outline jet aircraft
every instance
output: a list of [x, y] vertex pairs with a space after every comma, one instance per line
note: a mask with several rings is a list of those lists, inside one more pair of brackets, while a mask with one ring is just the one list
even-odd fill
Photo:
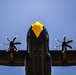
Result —
[[[51, 75], [51, 67], [54, 66], [69, 66], [76, 65], [76, 51], [73, 51], [69, 50], [68, 52], [67, 47], [68, 47], [72, 49], [73, 48], [69, 45], [67, 45], [71, 42], [73, 42], [73, 40], [70, 40], [66, 42], [66, 36], [64, 36], [64, 41], [60, 43], [62, 43], [62, 48], [61, 52], [60, 50], [50, 50], [49, 47], [49, 35], [47, 30], [41, 22], [36, 22], [34, 23], [33, 23], [31, 27], [29, 29], [27, 35], [27, 50], [21, 50], [15, 51], [14, 48], [16, 49], [14, 45], [17, 43], [14, 43], [14, 41], [16, 38], [16, 37], [14, 38], [12, 44], [10, 41], [10, 46], [9, 51], [4, 50], [0, 50], [0, 65], [9, 66], [25, 66], [26, 70], [26, 72], [25, 70], [26, 75]], [[10, 54], [13, 58], [13, 60], [11, 60]], [[60, 42], [57, 38], [56, 40]], [[19, 41], [18, 44], [21, 44]], [[13, 49], [11, 52], [12, 47]], [[7, 39], [9, 42], [8, 38]]]

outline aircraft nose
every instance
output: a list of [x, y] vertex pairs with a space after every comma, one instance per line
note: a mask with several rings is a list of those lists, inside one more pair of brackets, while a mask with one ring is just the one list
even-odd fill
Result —
[[32, 24], [32, 29], [37, 38], [38, 38], [43, 29], [44, 24], [43, 26], [43, 24], [39, 22], [34, 22], [36, 23]]

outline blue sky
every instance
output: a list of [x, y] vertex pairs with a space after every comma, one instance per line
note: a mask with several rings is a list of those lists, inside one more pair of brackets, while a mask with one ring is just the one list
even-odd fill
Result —
[[[11, 41], [14, 36], [18, 36], [19, 37], [15, 40], [18, 41], [22, 41], [23, 43], [23, 44], [18, 46], [17, 45], [18, 49], [22, 49], [26, 50], [27, 45], [26, 44], [26, 35], [28, 30], [32, 23], [36, 22], [34, 21], [39, 21], [43, 23], [47, 29], [49, 34], [50, 39], [49, 44], [50, 50], [55, 50], [54, 46], [58, 45], [59, 43], [55, 41], [55, 38], [59, 38], [62, 42], [63, 38], [63, 35], [67, 35], [67, 40], [72, 39], [76, 40], [76, 31], [75, 33], [76, 27], [76, 0], [0, 0], [0, 43], [7, 43], [9, 42], [5, 40], [5, 36], [8, 36]], [[12, 67], [0, 66], [0, 75], [25, 75], [25, 71], [24, 67]], [[76, 66], [70, 66], [68, 67], [52, 67], [52, 75], [76, 75]], [[7, 46], [0, 46], [0, 49], [6, 49], [9, 47]], [[71, 44], [74, 48], [76, 51], [75, 43], [76, 45], [76, 42], [75, 42]], [[62, 48], [58, 48], [56, 49], [60, 49]]]

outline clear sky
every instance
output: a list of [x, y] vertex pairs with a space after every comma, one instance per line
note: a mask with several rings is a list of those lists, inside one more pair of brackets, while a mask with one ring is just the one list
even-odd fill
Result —
[[[15, 40], [17, 41], [21, 41], [24, 43], [21, 45], [17, 46], [19, 50], [23, 49], [26, 50], [26, 35], [28, 30], [32, 23], [36, 22], [34, 21], [39, 21], [43, 23], [47, 29], [49, 34], [50, 39], [49, 44], [50, 50], [55, 50], [54, 46], [58, 45], [59, 43], [54, 40], [55, 38], [59, 38], [62, 42], [63, 38], [63, 35], [67, 35], [67, 40], [72, 39], [76, 40], [76, 31], [75, 33], [76, 27], [76, 0], [0, 0], [0, 43], [9, 43], [6, 39], [5, 41], [5, 36], [8, 36], [11, 41], [14, 36], [18, 36], [19, 37]], [[23, 67], [12, 67], [0, 66], [0, 75], [25, 75], [25, 68]], [[69, 67], [52, 67], [52, 75], [76, 75], [76, 66], [71, 66]], [[7, 46], [0, 46], [0, 49], [6, 49], [9, 47]], [[75, 48], [76, 42], [75, 42], [71, 44], [74, 48], [76, 51], [76, 46]], [[56, 49], [60, 49], [62, 48], [58, 48]]]

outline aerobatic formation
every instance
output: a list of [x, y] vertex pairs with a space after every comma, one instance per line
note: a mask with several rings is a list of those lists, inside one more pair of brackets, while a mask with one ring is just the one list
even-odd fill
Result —
[[51, 67], [54, 66], [69, 66], [76, 65], [76, 51], [68, 50], [67, 49], [68, 46], [71, 50], [72, 49], [74, 48], [68, 44], [75, 41], [73, 40], [66, 41], [66, 35], [64, 35], [63, 40], [63, 42], [59, 41], [61, 40], [56, 39], [54, 39], [62, 44], [54, 47], [58, 47], [62, 46], [62, 50], [50, 50], [49, 47], [49, 35], [47, 30], [41, 22], [36, 22], [32, 24], [28, 31], [27, 36], [27, 49], [25, 50], [18, 50], [16, 46], [14, 45], [21, 44], [23, 43], [21, 42], [15, 42], [15, 41], [17, 37], [17, 36], [14, 37], [12, 41], [11, 42], [7, 36], [6, 39], [7, 40], [9, 41], [9, 44], [0, 44], [3, 45], [9, 45], [9, 48], [6, 50], [0, 50], [0, 65], [9, 66], [25, 66], [26, 70], [25, 71], [26, 75], [51, 75]]

